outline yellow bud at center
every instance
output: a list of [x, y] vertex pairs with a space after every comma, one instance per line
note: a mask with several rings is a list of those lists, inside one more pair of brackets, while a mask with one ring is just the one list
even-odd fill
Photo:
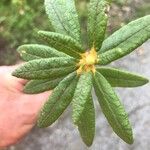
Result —
[[80, 67], [79, 68], [77, 71], [78, 74], [82, 74], [80, 73], [85, 72], [92, 71], [94, 74], [95, 70], [95, 64], [96, 64], [98, 60], [97, 53], [94, 47], [89, 51], [85, 52], [86, 53], [81, 54], [81, 58], [78, 64], [76, 64]]

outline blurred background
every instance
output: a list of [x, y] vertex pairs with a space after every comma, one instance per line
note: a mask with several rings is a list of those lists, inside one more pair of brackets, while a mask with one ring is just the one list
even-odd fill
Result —
[[[16, 51], [17, 47], [20, 45], [28, 43], [38, 43], [40, 42], [35, 33], [39, 30], [53, 30], [44, 9], [43, 0], [0, 0], [0, 65], [12, 65], [17, 63], [20, 59]], [[96, 136], [93, 145], [90, 149], [91, 150], [150, 150], [150, 90], [150, 86], [146, 84], [146, 86], [138, 88], [132, 89], [117, 89], [118, 93], [122, 99], [122, 101], [125, 106], [128, 113], [134, 129], [135, 143], [131, 146], [129, 146], [120, 140], [112, 131], [107, 122], [105, 118], [101, 112], [97, 102], [95, 102], [97, 113], [97, 123]], [[46, 129], [38, 129], [35, 127], [31, 133], [19, 144], [15, 146], [10, 147], [9, 150], [84, 150], [89, 149], [82, 143], [77, 131], [72, 124], [70, 116], [70, 110], [66, 111], [66, 112], [53, 126]], [[150, 0], [114, 0], [109, 13], [110, 17], [108, 25], [107, 35], [111, 34], [116, 30], [130, 21], [148, 14], [150, 14]], [[114, 66], [121, 67], [127, 70], [140, 73], [148, 77], [150, 76], [150, 41], [148, 41], [130, 55], [110, 65]], [[83, 23], [86, 17], [86, 13], [83, 8], [88, 0], [76, 0], [77, 6], [80, 11], [81, 23]], [[83, 28], [84, 31], [84, 25]]]
[[[38, 41], [37, 36], [36, 38], [36, 33], [39, 29], [44, 30], [51, 30], [50, 22], [48, 20], [47, 15], [45, 15], [44, 7], [43, 4], [43, 0], [33, 0], [35, 1], [27, 0], [0, 0], [0, 65], [7, 65], [14, 64], [19, 60], [18, 56], [16, 52], [16, 48], [20, 45], [27, 43], [34, 43]], [[150, 11], [150, 1], [148, 0], [114, 0], [115, 2], [112, 6], [110, 13], [111, 18], [110, 20], [108, 33], [110, 34], [111, 33], [121, 26], [125, 24], [131, 20], [145, 15], [149, 13]], [[82, 8], [88, 0], [76, 0], [79, 5], [78, 6], [81, 11], [81, 15], [83, 19], [86, 14]]]

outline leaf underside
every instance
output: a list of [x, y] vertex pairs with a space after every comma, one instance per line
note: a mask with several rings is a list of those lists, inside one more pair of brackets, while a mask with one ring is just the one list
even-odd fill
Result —
[[45, 8], [49, 18], [56, 32], [61, 33], [65, 35], [68, 35], [72, 37], [78, 41], [80, 42], [80, 36], [81, 32], [79, 23], [78, 16], [75, 6], [74, 0], [45, 0]]
[[78, 129], [82, 138], [84, 142], [87, 146], [91, 146], [92, 145], [95, 134], [95, 111], [93, 102], [92, 97], [90, 94], [86, 103], [83, 111], [80, 117], [80, 121], [79, 119], [77, 126], [78, 126]]
[[96, 72], [94, 78], [94, 88], [97, 96], [102, 110], [112, 128], [115, 133], [122, 139], [126, 142], [126, 143], [131, 144], [133, 143], [133, 139], [132, 130], [129, 122], [128, 117], [122, 105], [119, 100], [119, 99], [115, 93], [111, 86], [108, 82], [100, 73]]
[[67, 107], [70, 103], [72, 99], [73, 95], [78, 79], [75, 72], [70, 74], [65, 78], [64, 78], [54, 90], [52, 94], [42, 108], [38, 118], [38, 126], [44, 128], [42, 127], [47, 127], [49, 126], [57, 120]]
[[145, 78], [144, 77], [137, 74], [134, 74], [127, 71], [125, 71], [118, 69], [106, 67], [97, 67], [97, 69], [96, 70], [104, 76], [107, 81], [112, 85], [110, 86], [117, 87], [134, 87], [141, 86], [149, 82], [149, 80]]
[[73, 121], [76, 125], [80, 119], [80, 117], [85, 107], [85, 105], [88, 100], [89, 95], [91, 94], [92, 86], [92, 72], [86, 72], [88, 73], [81, 74], [76, 88], [75, 91], [73, 98]]

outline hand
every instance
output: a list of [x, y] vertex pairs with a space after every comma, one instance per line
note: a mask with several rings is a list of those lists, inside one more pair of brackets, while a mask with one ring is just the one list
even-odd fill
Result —
[[50, 94], [50, 92], [46, 92], [39, 94], [33, 95], [29, 95], [22, 92], [24, 84], [26, 83], [26, 81], [21, 79], [16, 78], [12, 76], [11, 77], [11, 72], [17, 67], [13, 66], [15, 67], [0, 67], [0, 148], [3, 147], [9, 146], [18, 142], [23, 137], [32, 129], [36, 122], [38, 113], [41, 107]]

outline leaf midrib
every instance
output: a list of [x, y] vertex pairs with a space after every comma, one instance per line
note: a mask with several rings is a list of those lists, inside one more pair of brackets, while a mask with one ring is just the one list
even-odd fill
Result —
[[[95, 14], [94, 25], [94, 31], [92, 35], [94, 37], [96, 30], [95, 30], [97, 26], [98, 13], [98, 8], [99, 4], [103, 1], [97, 1], [96, 6], [96, 14], [95, 12], [96, 16]], [[103, 3], [102, 2], [102, 4], [103, 4]], [[102, 12], [103, 14], [103, 11]]]
[[[97, 17], [98, 13], [98, 6], [101, 1], [97, 1], [96, 6], [96, 10], [95, 15], [96, 13], [94, 21], [94, 28], [93, 26], [94, 30], [93, 29], [94, 33], [93, 31], [92, 35], [94, 37], [96, 30], [95, 29], [97, 25], [97, 21], [98, 15]], [[95, 42], [95, 41], [94, 40], [94, 42]]]
[[[41, 56], [41, 53], [36, 53], [33, 49], [33, 52], [31, 47], [31, 50], [25, 50], [25, 54], [24, 52], [23, 54], [21, 50], [18, 52], [24, 55], [27, 55], [40, 58], [50, 58], [54, 57], [58, 58], [59, 57], [67, 57], [67, 55], [65, 56], [65, 53], [64, 56], [61, 55], [62, 52], [57, 51], [55, 52], [48, 50], [47, 50], [43, 48], [43, 51], [40, 52], [44, 53], [42, 55], [44, 56]], [[47, 57], [47, 54], [49, 54], [49, 56]], [[59, 55], [60, 52], [60, 56]], [[51, 57], [50, 56], [51, 54]]]
[[[34, 88], [40, 86], [49, 82], [54, 82], [62, 78], [57, 78], [53, 80], [52, 78], [52, 80], [48, 79], [46, 80], [48, 81], [44, 81], [44, 79], [43, 82], [38, 84], [34, 85]], [[34, 81], [36, 81], [35, 79]], [[41, 81], [42, 81], [42, 80], [41, 80]]]
[[52, 8], [54, 11], [60, 22], [62, 26], [69, 36], [70, 32], [68, 32], [68, 31], [65, 27], [57, 12], [55, 9], [55, 8], [51, 1], [49, 1], [52, 7]]
[[[35, 54], [34, 53], [30, 53], [29, 51], [28, 52], [26, 51], [26, 53], [23, 53], [23, 55], [28, 55], [29, 57], [36, 57], [36, 59], [44, 59], [44, 58], [58, 58], [58, 57], [60, 58], [60, 57], [65, 57], [66, 58], [69, 57], [69, 55], [67, 56], [67, 53], [66, 56], [59, 56], [59, 54], [58, 55], [54, 53], [50, 53], [51, 52], [45, 51], [45, 54], [43, 55], [43, 56], [40, 56], [40, 54], [37, 54], [37, 53]], [[52, 56], [47, 56], [45, 55], [47, 53], [49, 54], [52, 55]], [[55, 56], [53, 56], [54, 54]], [[59, 53], [59, 52], [58, 53]], [[21, 53], [22, 54], [22, 53]], [[45, 55], [45, 56], [44, 55]]]
[[[99, 89], [103, 95], [104, 98], [107, 106], [111, 112], [111, 115], [112, 113], [114, 120], [115, 118], [115, 121], [122, 133], [122, 135], [125, 135], [126, 138], [126, 135], [124, 133], [124, 130], [123, 130], [121, 125], [120, 125], [118, 120], [115, 116], [113, 112], [111, 107], [109, 105], [106, 99], [105, 98], [105, 94], [101, 89], [99, 86], [99, 84], [97, 84], [99, 88]], [[112, 122], [111, 120], [111, 124], [114, 124]], [[97, 80], [96, 77], [95, 79]], [[97, 81], [97, 83], [98, 83], [98, 82]], [[108, 96], [109, 96], [109, 95], [108, 94]], [[118, 134], [118, 133], [117, 132], [117, 134]]]
[[[68, 35], [71, 35], [76, 39], [74, 35], [68, 30], [66, 28], [64, 25], [63, 21], [62, 21], [57, 12], [55, 9], [55, 8], [51, 1], [49, 1], [51, 4], [52, 8], [57, 16], [61, 24]], [[57, 8], [57, 10], [58, 10], [58, 9]], [[54, 26], [54, 28], [55, 28], [55, 27]]]
[[[68, 49], [73, 52], [77, 55], [80, 56], [80, 53], [76, 52], [73, 48], [62, 43], [59, 42], [57, 43], [58, 45], [67, 49]], [[51, 42], [57, 42], [54, 38], [49, 39], [53, 41]], [[43, 36], [45, 37], [44, 38], [48, 41], [49, 41], [48, 37]], [[58, 51], [60, 51], [59, 49]], [[70, 38], [70, 40], [71, 40], [71, 39]], [[53, 47], [54, 47], [54, 46], [53, 45]], [[62, 51], [61, 50], [61, 52], [62, 52]], [[68, 55], [69, 55], [69, 54], [68, 53]], [[70, 54], [70, 56], [71, 56], [71, 55]]]
[[[52, 115], [54, 111], [54, 107], [57, 105], [58, 101], [60, 101], [62, 96], [64, 95], [67, 90], [70, 86], [69, 83], [70, 83], [75, 79], [73, 78], [68, 84], [66, 88], [62, 91], [63, 95], [61, 93], [59, 96], [57, 100], [56, 102], [55, 100], [55, 104], [54, 102], [53, 107], [44, 118], [41, 123], [43, 124], [43, 122], [45, 122], [49, 116], [50, 112]], [[70, 102], [71, 102], [71, 101], [70, 100]]]
[[115, 47], [118, 47], [125, 42], [127, 41], [125, 40], [128, 40], [137, 34], [139, 34], [137, 33], [144, 29], [145, 31], [147, 27], [150, 26], [150, 25], [145, 25], [144, 27], [140, 29], [136, 32], [127, 38], [122, 42]]
[[[146, 26], [144, 26], [140, 29], [137, 31], [133, 33], [129, 36], [123, 40], [118, 44], [118, 43], [115, 45], [113, 45], [113, 48], [110, 48], [105, 50], [105, 48], [102, 52], [100, 49], [100, 52], [104, 53], [110, 50], [118, 47], [125, 42], [134, 36], [139, 32], [144, 29], [144, 31], [146, 27], [147, 28], [149, 26], [150, 26], [150, 25], [145, 25]], [[116, 32], [117, 32], [117, 31], [116, 30]], [[109, 38], [109, 37], [108, 36], [108, 38]], [[106, 40], [107, 40], [107, 39], [106, 38]]]
[[25, 70], [21, 71], [23, 70], [19, 71], [18, 70], [18, 74], [20, 72], [24, 73], [29, 72], [33, 71], [31, 72], [35, 72], [46, 71], [44, 70], [49, 71], [60, 69], [64, 69], [63, 68], [65, 69], [73, 67], [75, 67], [75, 65], [71, 65], [71, 66], [64, 67], [60, 67], [56, 68], [57, 67], [51, 68], [49, 69], [45, 68], [41, 70], [33, 70], [27, 71], [29, 70]]
[[36, 57], [36, 59], [47, 58], [51, 58], [49, 57], [42, 57], [36, 54], [35, 55], [30, 53], [26, 51], [26, 53], [21, 53], [20, 51], [21, 55], [28, 55], [30, 57]]
[[105, 79], [106, 78], [117, 80], [127, 81], [132, 82], [139, 82], [146, 81], [144, 79], [142, 80], [136, 80], [132, 79], [134, 80], [130, 79], [126, 79], [116, 78], [110, 77], [105, 75]]

